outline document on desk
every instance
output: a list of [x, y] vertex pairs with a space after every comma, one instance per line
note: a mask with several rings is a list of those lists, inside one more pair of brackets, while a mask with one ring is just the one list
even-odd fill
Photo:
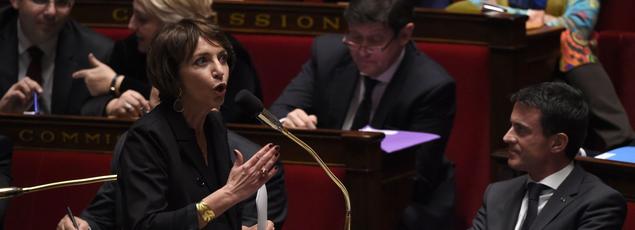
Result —
[[603, 159], [632, 163], [635, 163], [635, 147], [631, 146], [624, 146], [626, 147], [621, 147], [616, 149], [610, 150], [605, 153], [599, 155], [594, 158]]
[[393, 130], [387, 130], [375, 129], [371, 127], [367, 126], [359, 130], [361, 131], [372, 132], [379, 132], [384, 133], [385, 137], [381, 143], [381, 149], [387, 153], [391, 153], [414, 146], [420, 144], [434, 140], [440, 138], [439, 135], [429, 133], [409, 131]]

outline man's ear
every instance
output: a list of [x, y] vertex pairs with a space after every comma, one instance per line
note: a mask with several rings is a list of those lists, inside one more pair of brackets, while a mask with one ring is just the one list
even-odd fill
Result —
[[407, 23], [401, 30], [398, 36], [399, 36], [399, 42], [402, 46], [405, 45], [411, 40], [413, 31], [414, 31], [415, 26], [414, 23], [410, 22], [411, 23]]
[[566, 134], [562, 133], [557, 133], [551, 137], [550, 149], [552, 153], [555, 153], [564, 152], [568, 143], [568, 137]]

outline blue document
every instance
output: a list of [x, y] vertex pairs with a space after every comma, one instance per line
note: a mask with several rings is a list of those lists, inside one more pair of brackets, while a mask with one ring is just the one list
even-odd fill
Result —
[[635, 147], [631, 146], [624, 146], [626, 147], [622, 147], [608, 151], [605, 153], [596, 156], [596, 158], [603, 159], [618, 161], [631, 163], [635, 163]]

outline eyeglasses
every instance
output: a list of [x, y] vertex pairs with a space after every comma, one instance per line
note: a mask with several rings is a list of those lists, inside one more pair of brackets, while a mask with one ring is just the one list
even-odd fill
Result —
[[364, 49], [368, 54], [372, 54], [382, 52], [386, 49], [395, 38], [394, 34], [389, 41], [384, 44], [370, 44], [362, 45], [361, 42], [350, 40], [346, 34], [342, 39], [342, 43], [346, 45], [349, 49], [358, 51], [356, 50]]
[[74, 1], [75, 0], [30, 0], [34, 3], [38, 5], [47, 5], [51, 3], [52, 2], [54, 2], [56, 7], [66, 7], [71, 6]]

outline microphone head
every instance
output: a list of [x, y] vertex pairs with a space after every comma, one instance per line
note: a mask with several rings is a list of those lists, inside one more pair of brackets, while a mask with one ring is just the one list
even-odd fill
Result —
[[243, 110], [244, 111], [250, 114], [252, 114], [256, 116], [263, 111], [264, 108], [262, 102], [254, 95], [249, 91], [245, 89], [243, 89], [236, 95], [235, 99], [235, 103], [239, 105]]

